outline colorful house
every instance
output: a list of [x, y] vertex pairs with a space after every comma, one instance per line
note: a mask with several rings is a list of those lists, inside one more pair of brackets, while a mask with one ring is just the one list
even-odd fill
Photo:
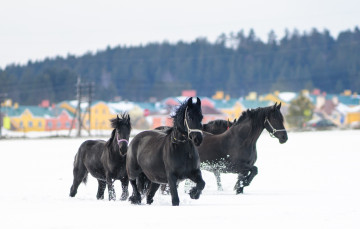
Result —
[[242, 105], [238, 99], [230, 99], [228, 100], [214, 100], [216, 108], [226, 115], [225, 119], [228, 119], [233, 120], [239, 117], [244, 109]]
[[46, 116], [46, 125], [45, 130], [47, 131], [60, 130], [69, 130], [72, 124], [72, 128], [75, 128], [76, 126], [76, 120], [74, 120], [74, 115], [68, 112], [67, 110], [63, 109], [59, 108], [61, 109], [56, 109], [52, 111], [52, 116]]
[[30, 131], [44, 131], [46, 126], [46, 121], [45, 117], [46, 115], [50, 116], [50, 111], [48, 108], [44, 108], [35, 106], [20, 106], [17, 108], [13, 108], [8, 110], [6, 115], [10, 117], [11, 127], [11, 129], [17, 131], [29, 132]]

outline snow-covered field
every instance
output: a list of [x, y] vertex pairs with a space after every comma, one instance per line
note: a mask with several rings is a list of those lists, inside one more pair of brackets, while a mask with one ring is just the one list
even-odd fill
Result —
[[[89, 175], [88, 185], [80, 185], [77, 196], [73, 198], [68, 197], [72, 179], [72, 167], [74, 156], [79, 146], [85, 139], [60, 139], [0, 140], [0, 228], [38, 229], [43, 228], [108, 228], [218, 228], [348, 228], [360, 228], [360, 149], [359, 145], [360, 131], [329, 131], [319, 132], [288, 133], [289, 139], [287, 143], [281, 145], [264, 131], [258, 142], [258, 162], [259, 173], [249, 188], [245, 188], [244, 195], [235, 195], [233, 189], [236, 177], [233, 173], [222, 175], [224, 191], [217, 191], [214, 175], [208, 172], [202, 171], [206, 186], [199, 200], [192, 200], [184, 191], [183, 183], [179, 186], [180, 207], [172, 207], [170, 196], [156, 194], [153, 205], [132, 206], [128, 201], [96, 201], [97, 181]], [[115, 186], [118, 198], [120, 195], [120, 182], [117, 181]]]

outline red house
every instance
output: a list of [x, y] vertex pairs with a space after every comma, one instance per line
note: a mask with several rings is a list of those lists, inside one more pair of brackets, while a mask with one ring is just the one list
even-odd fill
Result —
[[45, 129], [46, 131], [61, 130], [69, 130], [71, 126], [72, 122], [73, 124], [73, 128], [75, 128], [76, 124], [76, 122], [73, 123], [74, 116], [64, 109], [61, 109], [60, 113], [57, 115], [51, 116], [53, 117], [46, 118], [46, 125]]

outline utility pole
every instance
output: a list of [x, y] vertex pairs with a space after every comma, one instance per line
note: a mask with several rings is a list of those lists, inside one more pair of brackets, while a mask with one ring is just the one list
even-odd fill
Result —
[[5, 93], [1, 93], [0, 96], [0, 140], [2, 137], [2, 133], [3, 119], [2, 106], [2, 102], [6, 100], [7, 96], [7, 94]]
[[91, 107], [93, 94], [94, 86], [94, 82], [90, 82], [89, 84], [88, 82], [88, 104], [89, 124], [88, 131], [90, 137], [91, 135]]
[[[84, 100], [88, 102], [88, 106], [87, 110], [84, 114], [84, 118], [87, 112], [88, 113], [89, 121], [88, 134], [91, 135], [91, 106], [94, 88], [94, 84], [93, 82], [89, 83], [82, 83], [79, 75], [77, 79], [76, 90], [76, 94], [77, 106], [75, 112], [74, 118], [71, 125], [69, 132], [69, 137], [71, 133], [71, 131], [75, 121], [77, 121], [77, 136], [80, 137], [81, 133], [82, 127], [84, 127], [82, 122], [83, 120], [81, 112], [81, 104]], [[88, 94], [87, 96], [85, 95]]]
[[76, 112], [78, 124], [77, 129], [77, 137], [80, 137], [81, 135], [81, 129], [82, 125], [81, 118], [81, 80], [80, 76], [78, 76], [77, 81], [77, 99], [78, 102]]

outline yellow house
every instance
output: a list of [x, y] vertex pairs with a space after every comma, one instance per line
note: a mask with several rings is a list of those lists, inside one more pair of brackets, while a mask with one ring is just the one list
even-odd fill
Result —
[[234, 120], [234, 119], [239, 117], [243, 110], [242, 106], [237, 99], [231, 99], [227, 101], [225, 100], [214, 100], [214, 106], [219, 110], [225, 114], [226, 114], [228, 119], [230, 119], [230, 121]]
[[73, 101], [64, 101], [58, 104], [59, 107], [65, 109], [71, 113], [71, 114], [75, 114], [76, 110], [76, 102], [75, 100]]
[[275, 103], [279, 103], [281, 102], [284, 106], [286, 103], [286, 102], [280, 99], [279, 96], [280, 92], [278, 91], [273, 92], [275, 93], [270, 93], [259, 97], [259, 100], [262, 101], [270, 101], [275, 104]]
[[10, 117], [10, 121], [13, 129], [16, 131], [21, 131], [25, 132], [34, 131], [44, 131], [46, 123], [45, 116], [47, 114], [47, 110], [44, 108], [37, 107], [31, 106], [23, 107], [19, 106], [17, 109], [13, 109], [9, 112], [8, 116]]
[[84, 126], [88, 127], [90, 122], [90, 128], [92, 129], [96, 129], [101, 130], [111, 129], [110, 121], [109, 120], [117, 116], [115, 115], [117, 114], [113, 114], [108, 106], [105, 102], [99, 101], [93, 104], [90, 109], [91, 109], [91, 114], [90, 121], [89, 120], [89, 112], [85, 113], [85, 114], [83, 118], [83, 122]]
[[346, 124], [350, 124], [358, 122], [360, 122], [360, 111], [358, 112], [351, 112], [347, 113], [346, 120]]

